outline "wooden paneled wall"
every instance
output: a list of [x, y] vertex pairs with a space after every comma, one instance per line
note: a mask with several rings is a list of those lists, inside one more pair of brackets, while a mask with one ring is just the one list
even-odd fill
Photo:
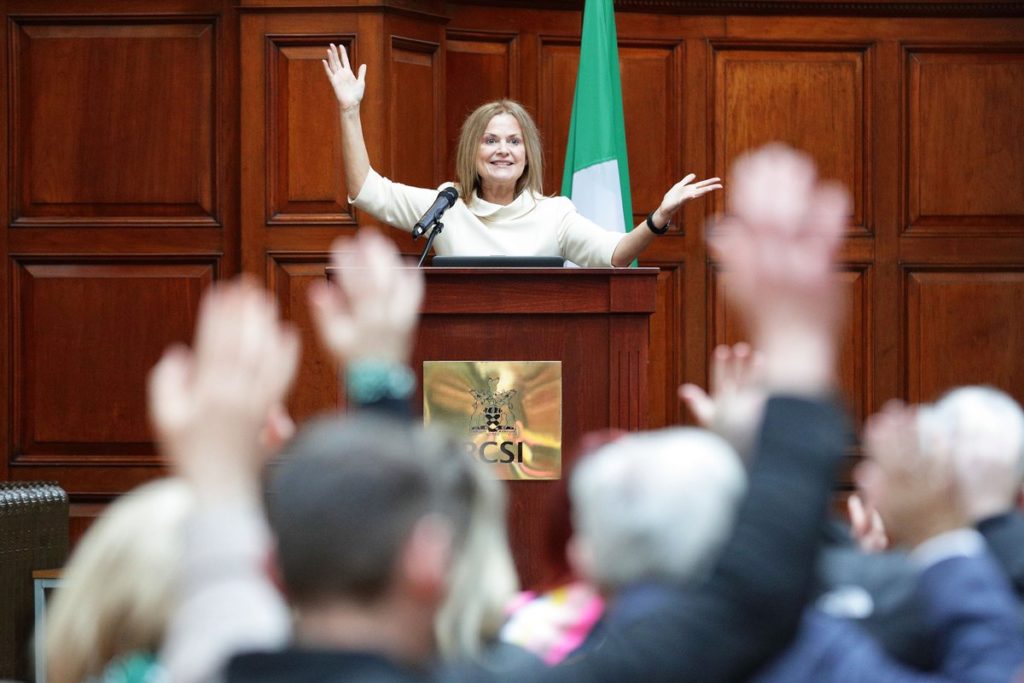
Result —
[[[580, 2], [450, 3], [414, 0], [0, 0], [6, 28], [0, 36], [0, 206], [4, 206], [0, 319], [0, 479], [56, 479], [72, 494], [75, 530], [81, 530], [106, 500], [161, 472], [144, 419], [144, 377], [166, 343], [188, 339], [202, 288], [243, 269], [265, 280], [288, 315], [309, 331], [304, 288], [321, 275], [331, 239], [375, 222], [349, 205], [341, 178], [335, 103], [319, 62], [327, 42], [340, 42], [369, 70], [363, 122], [374, 167], [399, 180], [433, 187], [451, 176], [451, 154], [463, 116], [483, 100], [518, 98], [533, 112], [544, 135], [546, 191], [558, 190], [579, 51]], [[725, 176], [730, 160], [750, 147], [780, 139], [810, 151], [825, 174], [850, 186], [855, 202], [840, 275], [849, 293], [850, 323], [843, 340], [841, 382], [858, 418], [890, 399], [930, 400], [955, 384], [987, 382], [1024, 396], [1024, 5], [1003, 0], [814, 3], [809, 0], [625, 0], [617, 15], [635, 221], [655, 206], [668, 185], [687, 173]], [[722, 299], [730, 277], [707, 257], [702, 225], [725, 207], [723, 194], [687, 206], [641, 262], [661, 268], [651, 356], [652, 424], [684, 420], [674, 389], [683, 381], [705, 382], [709, 349], [745, 335]], [[292, 407], [300, 418], [335, 403], [338, 392], [330, 363], [309, 334]], [[404, 252], [415, 254], [419, 246], [392, 232]]]

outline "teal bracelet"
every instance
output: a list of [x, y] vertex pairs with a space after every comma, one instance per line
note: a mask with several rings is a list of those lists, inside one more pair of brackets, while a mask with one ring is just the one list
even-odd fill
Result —
[[370, 403], [386, 399], [407, 399], [412, 393], [416, 384], [415, 375], [409, 367], [403, 364], [372, 359], [355, 361], [347, 366], [345, 376], [346, 395], [350, 403]]

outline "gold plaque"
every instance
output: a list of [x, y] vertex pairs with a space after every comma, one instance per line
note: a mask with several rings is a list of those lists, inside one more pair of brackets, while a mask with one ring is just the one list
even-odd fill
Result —
[[467, 450], [494, 469], [497, 478], [509, 480], [553, 480], [561, 477], [562, 402], [561, 361], [424, 361], [423, 368], [424, 421], [444, 424], [465, 440]]

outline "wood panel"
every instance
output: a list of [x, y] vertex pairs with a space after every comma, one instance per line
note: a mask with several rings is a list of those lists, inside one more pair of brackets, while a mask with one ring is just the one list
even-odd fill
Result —
[[71, 547], [74, 547], [100, 515], [102, 515], [107, 505], [95, 503], [71, 503], [69, 506], [69, 534]]
[[438, 43], [392, 35], [390, 49], [390, 75], [389, 92], [390, 134], [392, 138], [390, 165], [394, 179], [404, 183], [420, 187], [437, 187], [442, 182], [441, 123], [444, 119], [443, 102], [441, 95], [442, 72], [439, 64], [440, 48]]
[[328, 255], [321, 253], [292, 254], [286, 253], [270, 253], [268, 257], [267, 285], [279, 304], [282, 317], [293, 322], [300, 331], [302, 339], [302, 353], [297, 375], [288, 403], [290, 414], [298, 422], [338, 405], [339, 399], [338, 369], [328, 353], [319, 343], [307, 301], [307, 291], [310, 283], [324, 278]]
[[907, 75], [906, 136], [909, 145], [906, 174], [906, 229], [909, 234], [955, 234], [976, 236], [1006, 234], [1024, 235], [1024, 152], [1024, 46], [1011, 49], [978, 47], [972, 50], [908, 48], [906, 52]]
[[[872, 323], [870, 304], [872, 300], [872, 273], [868, 264], [846, 264], [836, 275], [842, 284], [845, 327], [839, 333], [838, 384], [841, 393], [859, 423], [870, 411], [870, 382]], [[708, 348], [712, 349], [719, 344], [734, 344], [741, 341], [749, 341], [749, 336], [727, 301], [728, 273], [716, 266], [711, 269], [711, 278], [709, 311], [711, 316], [708, 326]]]
[[13, 127], [14, 225], [75, 221], [91, 223], [172, 222], [201, 225], [217, 224], [216, 122], [214, 29], [209, 22], [132, 22], [76, 23], [56, 21], [15, 23], [11, 66]]
[[[660, 204], [665, 191], [682, 176], [682, 151], [681, 138], [684, 97], [680, 75], [686, 47], [678, 41], [620, 40], [619, 55], [631, 190], [634, 210], [633, 226]], [[550, 37], [541, 40], [539, 125], [544, 135], [545, 175], [545, 191], [556, 192], [561, 186], [579, 58], [579, 40]], [[678, 225], [671, 230], [678, 233], [682, 227]]]
[[650, 394], [648, 402], [650, 410], [650, 423], [657, 426], [668, 425], [680, 422], [683, 417], [683, 409], [677, 394], [677, 388], [683, 381], [683, 357], [679, 352], [692, 342], [687, 337], [684, 321], [686, 316], [682, 306], [685, 300], [684, 285], [684, 268], [677, 264], [644, 261], [644, 266], [655, 266], [660, 268], [657, 280], [657, 307], [651, 318], [649, 367], [648, 371]]
[[905, 271], [906, 369], [905, 399], [913, 402], [932, 401], [954, 386], [968, 384], [990, 384], [1006, 391], [1024, 404], [1024, 324], [1024, 269], [1000, 270], [977, 268], [917, 268], [908, 266]]
[[[0, 145], [0, 224], [3, 232], [0, 242], [0, 292], [11, 292], [11, 276], [12, 270], [8, 257], [10, 251], [8, 243], [10, 211], [13, 201], [9, 194], [10, 149], [8, 136], [10, 91], [9, 86], [9, 37], [11, 33], [8, 16], [2, 17], [8, 30], [0, 30], [0, 73], [8, 76], [0, 79]], [[10, 479], [9, 466], [10, 445], [13, 440], [13, 407], [11, 402], [13, 369], [11, 358], [12, 320], [11, 306], [8, 301], [0, 309], [0, 482]]]
[[551, 38], [542, 38], [540, 44], [539, 75], [539, 103], [535, 117], [542, 134], [543, 151], [545, 163], [544, 176], [544, 192], [559, 194], [561, 189], [568, 135], [571, 118], [575, 84], [579, 63], [579, 39]]
[[368, 13], [338, 12], [243, 14], [240, 18], [241, 83], [237, 90], [241, 111], [241, 253], [243, 269], [265, 279], [269, 252], [326, 252], [334, 238], [368, 220], [348, 204], [342, 169], [337, 104], [320, 62], [330, 43], [345, 45], [353, 65], [368, 64], [367, 89], [361, 111], [371, 160], [380, 169], [388, 125], [384, 112], [388, 84], [379, 47], [382, 34], [380, 18]]
[[506, 98], [515, 99], [519, 98], [518, 85], [518, 43], [516, 34], [481, 32], [447, 31], [445, 45], [445, 137], [446, 178], [455, 179], [454, 157], [463, 121], [472, 111], [485, 102]]
[[13, 464], [54, 463], [71, 464], [154, 463], [146, 414], [145, 383], [149, 370], [170, 343], [190, 341], [200, 292], [215, 279], [216, 263], [183, 259], [171, 264], [151, 258], [123, 258], [98, 262], [75, 259], [31, 259], [16, 262], [13, 294], [15, 387], [14, 410], [16, 418]]
[[355, 223], [347, 197], [341, 165], [342, 161], [336, 98], [324, 72], [322, 63], [327, 45], [332, 42], [345, 46], [357, 68], [359, 63], [352, 36], [313, 35], [296, 38], [269, 37], [267, 48], [267, 133], [268, 157], [266, 194], [268, 203], [266, 221], [268, 225], [287, 225], [317, 223]]
[[[871, 230], [870, 201], [867, 192], [872, 183], [864, 175], [871, 166], [869, 159], [871, 126], [870, 95], [871, 54], [868, 46], [804, 46], [791, 44], [757, 45], [719, 43], [714, 45], [714, 94], [713, 135], [715, 174], [724, 177], [732, 160], [745, 151], [777, 140], [809, 152], [817, 162], [820, 176], [838, 180], [851, 189], [854, 202], [852, 224], [858, 233]], [[717, 206], [723, 206], [723, 195], [716, 196]]]
[[[673, 183], [684, 175], [682, 162], [686, 152], [682, 143], [682, 132], [687, 124], [683, 116], [687, 89], [681, 75], [685, 54], [685, 45], [677, 41], [638, 41], [622, 39], [619, 52], [633, 214], [632, 225], [636, 225], [660, 204], [664, 194]], [[681, 211], [670, 230], [672, 234], [683, 230]]]

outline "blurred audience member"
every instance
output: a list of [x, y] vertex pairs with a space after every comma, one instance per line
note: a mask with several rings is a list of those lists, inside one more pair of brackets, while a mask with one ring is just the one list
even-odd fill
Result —
[[922, 409], [928, 429], [939, 442], [948, 441], [954, 463], [954, 470], [965, 507], [965, 514], [985, 538], [994, 554], [1010, 577], [1019, 596], [1024, 596], [1024, 518], [1018, 507], [1024, 470], [1024, 415], [1019, 404], [1005, 393], [991, 387], [969, 386], [955, 389], [943, 397], [932, 407]]
[[[505, 505], [501, 484], [491, 479], [454, 444], [383, 414], [406, 414], [410, 388], [405, 378], [423, 280], [416, 270], [403, 270], [395, 249], [377, 234], [367, 233], [335, 249], [336, 283], [312, 288], [310, 298], [324, 343], [346, 371], [349, 403], [374, 410], [379, 422], [364, 416], [356, 424], [326, 418], [302, 430], [285, 453], [268, 500], [283, 584], [297, 616], [294, 642], [308, 646], [331, 644], [335, 649], [364, 650], [371, 664], [401, 675], [422, 676], [438, 645], [448, 657], [487, 659], [503, 614], [503, 607], [518, 588], [504, 527]], [[186, 592], [191, 598], [180, 611], [164, 654], [178, 680], [205, 680], [234, 652], [268, 648], [266, 655], [238, 659], [230, 674], [242, 681], [257, 675], [252, 668], [306, 662], [300, 649], [280, 650], [291, 638], [286, 606], [265, 575], [268, 531], [251, 498], [262, 461], [254, 455], [215, 485], [196, 481], [198, 487], [243, 491], [236, 501], [228, 495], [215, 506], [222, 515], [193, 515], [190, 553], [205, 563], [217, 561], [235, 569], [219, 576], [199, 566], [185, 578]], [[260, 401], [265, 388], [227, 380], [225, 392], [207, 398], [166, 380], [173, 357], [154, 372], [154, 397], [185, 403], [204, 400], [237, 404], [237, 413], [220, 428], [235, 431], [238, 444], [251, 427], [245, 408]], [[253, 316], [253, 336], [273, 336], [280, 326], [270, 302], [251, 301], [264, 307], [263, 316]], [[214, 614], [235, 605], [239, 622], [213, 632]], [[426, 574], [401, 576], [404, 553], [428, 553], [411, 563]], [[198, 423], [188, 445], [201, 454], [199, 440], [221, 438]], [[233, 543], [219, 544], [212, 540], [233, 525], [248, 531]], [[272, 375], [273, 356], [252, 353], [248, 363]], [[174, 444], [171, 459], [186, 472], [198, 466]], [[229, 375], [237, 370], [229, 364], [207, 372]], [[350, 619], [360, 624], [357, 629], [332, 628]], [[431, 632], [423, 634], [421, 617], [428, 617]], [[226, 335], [225, 346], [241, 341]], [[406, 637], [393, 638], [399, 625]], [[310, 543], [314, 530], [324, 536]], [[398, 488], [401, 500], [389, 500]], [[199, 662], [189, 655], [198, 649]]]
[[506, 495], [504, 484], [462, 451], [454, 457], [462, 457], [473, 481], [473, 493], [468, 511], [469, 525], [464, 543], [457, 551], [449, 576], [449, 591], [436, 616], [435, 631], [440, 655], [447, 661], [468, 661], [487, 668], [505, 669], [531, 659], [521, 648], [503, 645], [498, 637], [505, 620], [506, 607], [518, 590], [519, 582], [508, 541]]
[[[568, 467], [564, 468], [562, 478], [552, 484], [542, 516], [544, 530], [541, 551], [542, 576], [537, 584], [519, 595], [509, 607], [508, 619], [501, 632], [501, 639], [534, 653], [549, 665], [557, 664], [582, 645], [605, 611], [605, 600], [597, 586], [579, 575], [569, 562], [566, 549], [574, 533], [568, 484], [578, 458], [570, 458]], [[623, 436], [626, 432], [614, 428], [587, 433], [582, 439], [578, 451], [584, 455]]]
[[79, 542], [62, 575], [62, 583], [54, 595], [46, 619], [46, 680], [56, 683], [77, 683], [87, 680], [133, 683], [163, 680], [165, 676], [155, 660], [174, 606], [175, 588], [180, 577], [183, 523], [194, 502], [192, 491], [183, 481], [167, 478], [137, 488], [112, 503]]
[[1014, 680], [1024, 661], [1024, 631], [1007, 578], [987, 552], [979, 534], [971, 528], [957, 483], [950, 450], [926, 433], [915, 412], [894, 402], [868, 420], [865, 430], [865, 462], [858, 467], [857, 479], [868, 500], [877, 508], [891, 543], [910, 551], [910, 560], [918, 570], [917, 588], [925, 624], [934, 640], [939, 655], [936, 673], [919, 672], [890, 660], [881, 647], [850, 619], [838, 619], [822, 606], [807, 613], [800, 636], [792, 648], [757, 679], [757, 683], [802, 681], [829, 682], [875, 680], [912, 683], [966, 681], [974, 683], [999, 683]]
[[151, 372], [149, 391], [150, 414], [162, 450], [174, 471], [191, 487], [196, 503], [184, 523], [182, 570], [178, 599], [160, 656], [174, 683], [213, 680], [232, 654], [242, 650], [264, 647], [280, 647], [289, 640], [291, 617], [279, 593], [266, 574], [272, 543], [262, 512], [263, 468], [270, 454], [259, 442], [265, 416], [281, 403], [295, 375], [299, 351], [298, 336], [291, 327], [281, 322], [273, 298], [256, 283], [246, 278], [212, 287], [201, 300], [193, 348], [171, 347]]
[[599, 645], [607, 629], [621, 629], [651, 612], [660, 602], [673, 600], [680, 586], [694, 586], [706, 578], [732, 531], [735, 514], [746, 487], [746, 474], [735, 451], [721, 438], [709, 432], [691, 428], [678, 428], [629, 435], [584, 458], [573, 472], [571, 488], [576, 533], [570, 543], [570, 556], [579, 573], [595, 584], [611, 601], [610, 608], [583, 649]]
[[[172, 618], [180, 609], [178, 586], [190, 570], [185, 536], [190, 519], [207, 505], [191, 479], [209, 476], [206, 486], [217, 489], [217, 498], [240, 494], [230, 483], [238, 479], [228, 458], [240, 449], [251, 459], [267, 458], [293, 426], [281, 403], [297, 353], [297, 341], [292, 334], [250, 336], [259, 326], [230, 327], [240, 319], [231, 313], [236, 304], [264, 297], [251, 282], [224, 285], [204, 300], [203, 322], [197, 331], [195, 356], [181, 346], [172, 348], [158, 369], [151, 406], [158, 436], [165, 446], [169, 437], [183, 450], [209, 446], [206, 452], [219, 454], [182, 471], [182, 479], [163, 479], [136, 489], [112, 504], [82, 539], [69, 564], [47, 620], [46, 638], [48, 679], [55, 681], [107, 680], [112, 681], [157, 681], [168, 675], [157, 656]], [[232, 387], [228, 376], [215, 370], [225, 364], [224, 345], [247, 338], [234, 362], [252, 376]], [[250, 440], [242, 447], [219, 420], [229, 421], [244, 412], [250, 421]], [[236, 390], [245, 383], [261, 385], [264, 401], [250, 401], [242, 411], [236, 403], [244, 393]], [[273, 379], [250, 363], [261, 352], [274, 357], [279, 376]], [[181, 402], [172, 390], [187, 386], [197, 397], [230, 396], [231, 401]], [[184, 426], [203, 421], [212, 437], [201, 441]], [[223, 663], [222, 659], [204, 669], [210, 673]], [[232, 475], [224, 480], [217, 479], [225, 471]], [[251, 315], [253, 307], [241, 306]]]
[[843, 450], [845, 430], [842, 417], [828, 399], [834, 384], [836, 340], [843, 308], [833, 271], [833, 258], [845, 224], [848, 202], [843, 190], [817, 181], [811, 160], [780, 145], [771, 145], [736, 160], [730, 180], [729, 217], [720, 223], [711, 237], [710, 248], [731, 278], [727, 292], [764, 357], [764, 386], [768, 399], [762, 424], [753, 441], [748, 493], [739, 510], [734, 531], [707, 579], [695, 589], [678, 588], [675, 600], [666, 601], [626, 627], [609, 629], [601, 646], [534, 677], [534, 681], [741, 681], [788, 642], [795, 632], [809, 593], [818, 540], [836, 464]]
[[285, 450], [269, 490], [269, 519], [275, 538], [282, 581], [296, 615], [294, 646], [283, 650], [238, 656], [228, 668], [227, 681], [272, 681], [305, 680], [343, 676], [355, 680], [419, 680], [425, 677], [435, 658], [435, 618], [448, 593], [450, 569], [467, 533], [475, 488], [471, 460], [462, 456], [457, 444], [433, 432], [397, 421], [363, 416], [349, 419], [323, 418], [303, 427]]
[[[309, 300], [320, 341], [341, 369], [350, 408], [375, 411], [396, 417], [411, 416], [409, 401], [415, 387], [415, 377], [408, 365], [413, 345], [424, 286], [421, 270], [406, 267], [389, 241], [374, 231], [362, 231], [354, 240], [338, 239], [332, 247], [333, 282], [317, 281], [309, 289]], [[507, 538], [505, 488], [480, 467], [468, 467], [475, 485], [466, 542], [457, 554], [450, 578], [451, 590], [437, 615], [436, 634], [441, 654], [448, 660], [470, 659], [484, 664], [496, 657], [497, 634], [505, 620], [505, 606], [518, 590], [518, 580]]]
[[[927, 632], [916, 595], [917, 573], [902, 553], [867, 555], [859, 551], [850, 534], [838, 521], [831, 520], [824, 525], [821, 539], [823, 543], [815, 585], [818, 607], [829, 615], [854, 620], [880, 641], [888, 653], [902, 661], [926, 669], [934, 666], [934, 646]], [[693, 384], [683, 385], [678, 392], [700, 424], [721, 434], [740, 448], [749, 448], [761, 422], [766, 396], [763, 383], [761, 354], [743, 342], [733, 346], [719, 345], [713, 352], [710, 364], [710, 391]], [[857, 508], [865, 518], [879, 520], [877, 512]], [[869, 529], [869, 521], [859, 520], [864, 534], [883, 532]], [[860, 499], [852, 495], [851, 504], [858, 505]]]
[[[985, 386], [966, 386], [952, 390], [935, 403], [919, 407], [919, 427], [926, 442], [921, 445], [926, 450], [948, 450], [957, 487], [957, 495], [966, 517], [985, 538], [993, 553], [1011, 579], [1018, 596], [1024, 596], [1024, 554], [1019, 549], [1024, 546], [1024, 517], [1018, 507], [1024, 475], [1024, 411], [1010, 396], [994, 388]], [[864, 549], [877, 552], [889, 546], [885, 523], [876, 508], [856, 494], [848, 502], [854, 534]]]

